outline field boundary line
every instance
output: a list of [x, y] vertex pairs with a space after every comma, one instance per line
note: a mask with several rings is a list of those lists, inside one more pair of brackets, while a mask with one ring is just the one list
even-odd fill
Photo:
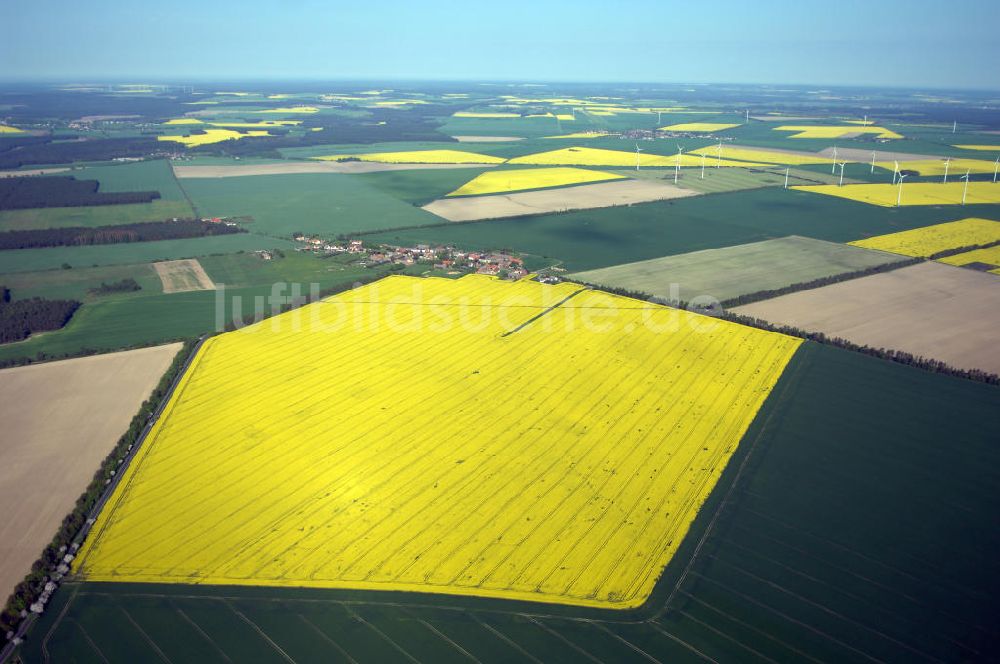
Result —
[[172, 662], [149, 635], [142, 628], [134, 619], [128, 611], [124, 607], [118, 606], [119, 610], [124, 614], [126, 618], [161, 659], [169, 664], [172, 664]]
[[441, 632], [430, 623], [422, 619], [417, 620], [426, 627], [433, 633], [456, 649], [471, 660], [480, 664], [482, 663], [467, 650], [446, 635]]
[[739, 640], [733, 637], [721, 630], [701, 620], [682, 610], [679, 610], [678, 613], [686, 618], [702, 626], [717, 635], [743, 648], [749, 652], [765, 660], [774, 664], [779, 664], [779, 662], [748, 646]]
[[742, 599], [773, 613], [781, 618], [799, 626], [824, 638], [871, 661], [882, 663], [883, 661], [803, 621], [793, 617], [765, 603], [709, 577], [694, 572], [692, 573], [705, 580]]
[[196, 622], [181, 609], [179, 607], [175, 607], [176, 612], [181, 616], [181, 618], [191, 625], [196, 631], [200, 635], [228, 662], [232, 662], [231, 658], [224, 652], [221, 648]]
[[660, 624], [654, 621], [651, 621], [647, 624], [654, 629], [658, 633], [670, 639], [705, 660], [718, 664], [718, 661], [714, 659], [692, 645], [680, 638], [664, 629]]
[[653, 656], [620, 635], [615, 633], [605, 625], [595, 621], [593, 624], [634, 651], [655, 664], [663, 664], [662, 662]]
[[686, 591], [682, 590], [681, 592], [689, 597], [688, 598], [727, 619], [738, 624], [777, 643], [805, 659], [822, 664], [821, 661], [796, 648], [748, 623], [733, 616], [707, 602], [696, 597]]
[[[42, 657], [45, 662], [51, 661], [48, 649], [48, 642], [51, 637], [65, 617], [71, 605], [75, 600], [80, 587], [79, 585], [74, 585], [73, 591], [66, 603], [56, 618], [51, 626], [42, 639], [41, 646]], [[4, 661], [4, 657], [0, 657], [0, 661]]]
[[409, 660], [415, 664], [422, 664], [419, 660], [414, 657], [380, 629], [365, 619], [357, 613], [345, 605], [345, 609], [350, 616], [368, 627]]
[[475, 619], [477, 623], [518, 652], [538, 664], [543, 664], [543, 662], [527, 651], [514, 641], [494, 627], [483, 621], [476, 615]]
[[751, 572], [727, 560], [718, 557], [710, 554], [709, 559], [727, 566], [746, 576], [750, 577], [756, 581], [786, 594], [857, 627], [880, 637], [926, 659], [943, 664], [943, 660], [923, 652], [881, 631], [857, 621], [816, 601], [810, 599], [779, 584]]
[[535, 321], [549, 313], [571, 299], [583, 292], [590, 290], [589, 288], [580, 288], [562, 299], [558, 302], [545, 309], [514, 328], [500, 335], [501, 338], [509, 336], [528, 326]]
[[[649, 622], [659, 619], [669, 608], [681, 586], [692, 571], [693, 566], [700, 554], [703, 547], [713, 532], [718, 520], [737, 488], [745, 470], [756, 449], [758, 444], [768, 430], [775, 415], [776, 408], [770, 411], [760, 430], [751, 442], [746, 454], [742, 460], [732, 481], [703, 533], [676, 583], [664, 602], [662, 607], [650, 618]], [[781, 388], [781, 393], [776, 395], [773, 389], [770, 396], [775, 396], [777, 401], [783, 400], [791, 383], [796, 385], [806, 358], [799, 357], [797, 362], [795, 356], [803, 352], [801, 343], [791, 359], [795, 364], [789, 377], [788, 383]], [[761, 408], [768, 406], [766, 398]], [[753, 420], [749, 426], [753, 427]]]
[[568, 638], [534, 618], [529, 618], [530, 622], [536, 625], [548, 633], [556, 637], [556, 638], [587, 659], [598, 664], [604, 664], [603, 660], [599, 659], [577, 645]]
[[241, 611], [234, 606], [227, 600], [223, 600], [224, 605], [228, 608], [253, 629], [277, 652], [286, 660], [291, 664], [298, 664], [295, 660], [271, 638], [255, 623]]
[[70, 619], [72, 623], [75, 624], [81, 635], [98, 657], [107, 664], [111, 664], [110, 660], [105, 656], [103, 652], [92, 639], [91, 637], [82, 624], [74, 619]]
[[296, 614], [304, 623], [314, 631], [323, 639], [330, 644], [344, 657], [352, 664], [358, 664], [356, 660], [331, 637], [324, 632], [317, 626], [313, 623], [303, 614]]

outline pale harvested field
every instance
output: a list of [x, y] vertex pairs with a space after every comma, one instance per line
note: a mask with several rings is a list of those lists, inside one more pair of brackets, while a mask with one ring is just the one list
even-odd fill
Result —
[[50, 541], [101, 463], [128, 426], [129, 422], [165, 372], [182, 344], [169, 345], [0, 370], [0, 421], [5, 429], [0, 437], [0, 504], [4, 507], [0, 522], [0, 595], [6, 598]]
[[699, 296], [709, 296], [723, 301], [742, 295], [768, 290], [773, 290], [822, 278], [856, 271], [905, 260], [904, 256], [805, 237], [791, 236], [781, 238], [716, 249], [705, 250], [612, 266], [570, 275], [584, 282], [645, 293], [667, 299], [689, 300]]
[[0, 178], [33, 176], [64, 172], [68, 171], [71, 169], [63, 167], [65, 168], [46, 168], [26, 170], [12, 170], [0, 171]]
[[210, 290], [214, 290], [216, 286], [197, 259], [184, 259], [178, 260], [155, 262], [153, 266], [162, 283], [164, 293], [171, 293]]
[[216, 178], [267, 175], [312, 173], [339, 173], [358, 174], [387, 171], [440, 169], [475, 168], [488, 168], [493, 164], [404, 164], [369, 162], [296, 161], [265, 164], [230, 165], [173, 165], [174, 174], [179, 178]]
[[844, 338], [858, 344], [899, 350], [943, 361], [955, 367], [1000, 372], [1000, 288], [995, 275], [932, 262], [917, 265], [783, 296], [735, 308], [733, 312]]
[[422, 208], [444, 219], [458, 222], [606, 207], [656, 201], [698, 195], [694, 192], [662, 182], [635, 180], [620, 181], [585, 185], [538, 191], [436, 200]]
[[460, 136], [451, 136], [455, 139], [460, 142], [480, 143], [493, 142], [511, 142], [524, 140], [523, 137], [501, 136], [476, 136], [462, 135]]
[[[875, 148], [876, 156], [877, 161], [897, 160], [901, 161], [924, 160], [944, 160], [942, 156], [916, 154], [892, 151]], [[838, 160], [845, 160], [871, 163], [872, 150], [853, 148], [841, 148], [837, 147], [837, 156]], [[833, 147], [821, 150], [818, 154], [831, 158], [833, 157]]]

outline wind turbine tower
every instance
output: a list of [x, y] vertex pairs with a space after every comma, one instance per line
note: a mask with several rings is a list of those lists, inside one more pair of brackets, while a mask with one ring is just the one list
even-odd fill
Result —
[[946, 184], [947, 182], [948, 173], [950, 164], [950, 157], [948, 157], [945, 161], [944, 175], [943, 179], [943, 183]]
[[639, 171], [640, 169], [640, 154], [642, 150], [641, 149], [638, 144], [638, 143], [635, 144], [636, 152], [636, 170]]
[[899, 175], [897, 201], [896, 205], [897, 207], [901, 206], [902, 185], [903, 185], [904, 178], [908, 176], [901, 173]]
[[968, 189], [970, 177], [971, 169], [969, 169], [965, 175], [960, 178], [965, 180], [965, 184], [963, 190], [962, 203], [963, 207], [966, 203]]

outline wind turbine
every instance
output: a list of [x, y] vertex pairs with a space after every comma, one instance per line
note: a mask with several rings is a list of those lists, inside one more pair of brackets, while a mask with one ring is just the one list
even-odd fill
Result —
[[678, 146], [678, 151], [675, 164], [675, 168], [674, 185], [678, 184], [680, 164], [682, 155], [683, 149], [679, 144]]
[[839, 184], [837, 185], [843, 187], [844, 173], [845, 167], [847, 162], [843, 162], [839, 164], [841, 170]]
[[896, 205], [897, 207], [901, 206], [901, 199], [903, 180], [908, 176], [901, 173], [899, 175], [897, 202]]
[[833, 162], [831, 169], [831, 174], [834, 174], [837, 163], [838, 154], [836, 145], [833, 148]]
[[746, 124], [749, 124], [749, 109], [746, 109]]
[[876, 151], [873, 150], [872, 156], [871, 167], [871, 172], [873, 175], [874, 171], [876, 158]]
[[868, 124], [867, 118], [867, 114], [864, 115], [863, 126], [867, 126]]
[[636, 170], [639, 171], [640, 169], [640, 154], [642, 150], [641, 149], [638, 144], [638, 143], [635, 144], [636, 152]]
[[899, 175], [900, 175], [899, 164], [899, 162], [894, 160], [893, 185], [894, 184], [896, 184], [898, 174]]
[[963, 207], [966, 203], [967, 194], [968, 190], [971, 169], [969, 169], [965, 175], [960, 178], [965, 180], [965, 184], [963, 190], [962, 203]]
[[786, 170], [784, 184], [784, 188], [787, 189], [788, 187], [789, 177], [790, 167], [786, 167]]
[[701, 159], [701, 179], [703, 180], [705, 177], [705, 167], [706, 155], [702, 152]]
[[953, 134], [957, 132], [957, 121], [954, 121], [953, 124]]
[[658, 119], [658, 123], [657, 121], [658, 126], [662, 124], [662, 111], [657, 111]]
[[998, 156], [996, 161], [995, 163], [995, 167], [993, 179], [993, 183], [997, 182], [998, 171], [1000, 171], [1000, 156]]
[[716, 167], [717, 169], [721, 167], [722, 151], [722, 139], [720, 139], [718, 146], [718, 150], [717, 154], [718, 158], [717, 161], [717, 165]]
[[943, 183], [946, 184], [947, 182], [948, 173], [950, 164], [950, 157], [946, 158], [945, 163]]

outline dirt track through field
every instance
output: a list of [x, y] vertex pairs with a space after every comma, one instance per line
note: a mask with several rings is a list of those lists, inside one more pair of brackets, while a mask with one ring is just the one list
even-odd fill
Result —
[[847, 339], [858, 344], [898, 350], [942, 361], [959, 368], [976, 368], [1000, 374], [1000, 276], [933, 262], [926, 262], [913, 266], [786, 295], [732, 309], [736, 313]]
[[142, 402], [148, 397], [182, 345], [175, 344], [0, 370], [0, 420], [3, 424], [3, 434], [0, 438], [0, 503], [4, 508], [0, 523], [0, 594], [5, 598], [29, 570], [86, 487], [101, 462], [127, 428]]
[[214, 290], [216, 286], [197, 259], [184, 259], [182, 260], [164, 261], [153, 263], [154, 268], [160, 278], [165, 294], [181, 292], [208, 290]]
[[499, 195], [481, 196], [435, 200], [422, 208], [444, 219], [456, 222], [508, 217], [625, 205], [692, 196], [698, 193], [665, 183], [643, 180], [623, 180], [619, 181]]
[[502, 136], [481, 136], [461, 135], [451, 136], [459, 142], [479, 143], [494, 142], [511, 142], [524, 140], [524, 137]]
[[398, 164], [354, 161], [346, 162], [324, 161], [290, 161], [266, 164], [226, 165], [173, 165], [175, 176], [180, 179], [197, 178], [218, 178], [265, 175], [316, 173], [337, 173], [358, 174], [391, 171], [470, 168], [489, 168], [496, 164]]

